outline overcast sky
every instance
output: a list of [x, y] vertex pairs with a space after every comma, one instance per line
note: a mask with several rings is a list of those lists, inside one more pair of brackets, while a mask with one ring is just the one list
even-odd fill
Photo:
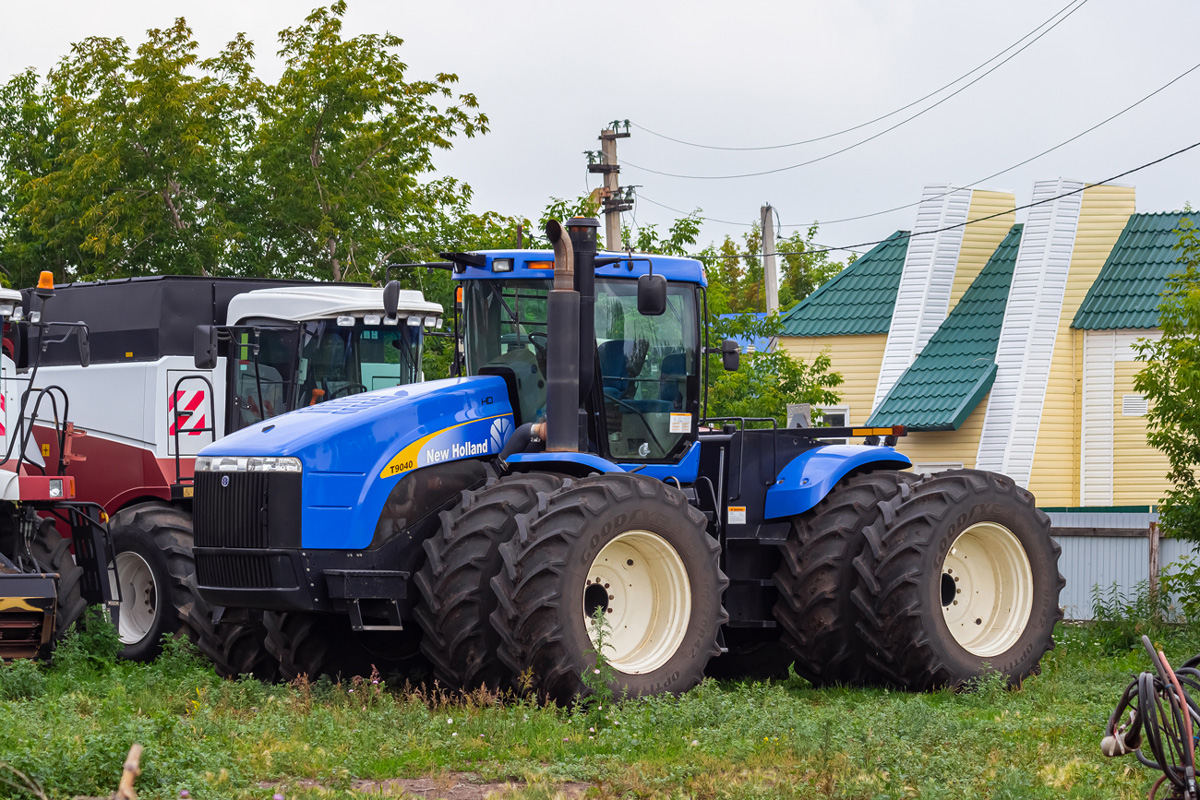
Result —
[[[930, 0], [727, 2], [641, 2], [571, 3], [350, 0], [345, 33], [391, 31], [407, 40], [402, 52], [414, 78], [455, 71], [462, 89], [477, 94], [493, 130], [438, 157], [439, 169], [473, 185], [476, 208], [536, 216], [550, 196], [575, 197], [599, 180], [585, 175], [583, 150], [598, 149], [597, 134], [608, 120], [625, 119], [662, 134], [698, 143], [737, 147], [783, 144], [836, 132], [895, 110], [979, 66], [1067, 6], [1067, 0], [993, 2]], [[776, 206], [781, 222], [792, 225], [857, 216], [915, 202], [926, 183], [977, 181], [1070, 138], [1158, 88], [1199, 62], [1200, 5], [1192, 0], [1085, 0], [1074, 13], [1023, 52], [947, 102], [878, 139], [810, 166], [758, 177], [729, 180], [691, 180], [657, 175], [626, 165], [620, 182], [641, 185], [635, 222], [665, 224], [678, 215], [649, 201], [684, 210], [702, 208], [705, 217], [751, 223], [764, 201]], [[258, 44], [260, 75], [277, 77], [276, 32], [301, 21], [316, 0], [45, 0], [35, 3], [2, 0], [4, 24], [0, 29], [0, 74], [6, 77], [30, 65], [44, 72], [77, 41], [90, 35], [123, 36], [136, 45], [147, 28], [168, 26], [175, 16], [186, 16], [207, 55], [242, 30]], [[1068, 146], [986, 183], [1028, 202], [1034, 180], [1063, 177], [1096, 182], [1200, 140], [1199, 69], [1139, 107]], [[619, 143], [619, 159], [663, 172], [722, 175], [775, 169], [832, 153], [902, 120], [933, 100], [874, 125], [809, 145], [759, 152], [710, 151], [671, 143], [638, 129]], [[1120, 181], [1137, 187], [1138, 211], [1167, 211], [1200, 201], [1199, 149]], [[878, 239], [914, 223], [915, 208], [862, 220], [822, 226], [817, 240], [838, 245]], [[705, 222], [702, 242], [746, 229], [739, 225]]]

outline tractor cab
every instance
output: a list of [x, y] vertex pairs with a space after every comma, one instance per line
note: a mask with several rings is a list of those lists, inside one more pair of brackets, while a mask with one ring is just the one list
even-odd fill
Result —
[[[590, 360], [585, 352], [580, 360], [581, 407], [587, 439], [585, 450], [618, 462], [676, 463], [695, 441], [701, 396], [701, 317], [705, 279], [697, 261], [679, 258], [598, 253], [591, 315], [595, 345]], [[548, 340], [547, 300], [553, 280], [553, 253], [546, 251], [494, 251], [470, 254], [473, 264], [455, 264], [455, 278], [463, 282], [463, 364], [467, 375], [500, 375], [508, 384], [516, 425], [546, 420]], [[666, 278], [665, 307], [660, 315], [644, 315], [638, 308], [639, 278], [652, 272]], [[585, 335], [582, 350], [593, 347]]]

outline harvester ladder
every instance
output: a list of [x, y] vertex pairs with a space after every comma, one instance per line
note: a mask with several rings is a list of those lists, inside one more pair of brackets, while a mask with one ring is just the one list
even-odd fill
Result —
[[186, 478], [181, 476], [181, 451], [180, 432], [183, 422], [191, 417], [195, 412], [180, 409], [175, 399], [179, 397], [180, 386], [189, 381], [202, 381], [207, 388], [207, 425], [199, 428], [189, 428], [187, 433], [192, 434], [210, 433], [211, 441], [215, 442], [216, 426], [214, 392], [213, 384], [207, 376], [196, 374], [181, 376], [175, 383], [171, 393], [172, 401], [171, 407], [174, 418], [171, 428], [174, 441], [176, 477], [174, 482], [178, 485], [186, 482], [194, 484], [194, 474]]

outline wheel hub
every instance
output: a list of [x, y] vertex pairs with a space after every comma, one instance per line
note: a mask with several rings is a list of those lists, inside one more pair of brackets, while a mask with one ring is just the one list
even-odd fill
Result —
[[583, 596], [582, 611], [591, 642], [595, 647], [599, 638], [593, 616], [597, 609], [603, 609], [607, 630], [603, 655], [617, 671], [627, 674], [643, 674], [661, 667], [677, 652], [685, 636], [691, 613], [691, 592], [686, 569], [676, 549], [659, 535], [648, 531], [636, 530], [623, 533], [606, 544], [596, 556], [588, 572]]
[[139, 643], [148, 635], [154, 624], [157, 611], [158, 589], [153, 572], [145, 559], [135, 552], [128, 551], [116, 555], [115, 564], [120, 586], [120, 601], [118, 634], [121, 642], [126, 645]]
[[945, 622], [956, 642], [971, 654], [983, 658], [999, 655], [1012, 647], [1027, 627], [1033, 608], [1033, 577], [1029, 558], [1020, 542], [1010, 530], [996, 523], [986, 522], [967, 527], [953, 542], [942, 565], [939, 592]]

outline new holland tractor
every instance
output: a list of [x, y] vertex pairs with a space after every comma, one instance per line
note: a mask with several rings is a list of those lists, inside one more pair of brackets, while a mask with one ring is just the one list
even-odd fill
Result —
[[[221, 673], [274, 676], [274, 661], [262, 655], [260, 612], [214, 610], [197, 595], [192, 554], [193, 461], [203, 445], [297, 407], [322, 404], [357, 393], [420, 381], [422, 348], [427, 329], [440, 324], [441, 307], [412, 290], [397, 294], [395, 324], [384, 324], [382, 290], [370, 286], [293, 281], [163, 276], [60, 285], [54, 302], [40, 312], [44, 320], [85, 321], [90, 328], [91, 367], [81, 371], [68, 342], [41, 343], [33, 336], [11, 338], [21, 367], [41, 358], [40, 381], [58, 386], [72, 401], [72, 428], [63, 441], [42, 413], [32, 428], [47, 461], [57, 460], [64, 441], [71, 443], [68, 471], [80, 498], [101, 505], [110, 515], [120, 598], [119, 632], [126, 659], [147, 660], [158, 654], [163, 635], [181, 630], [198, 641]], [[25, 314], [39, 303], [35, 290], [25, 291]]]
[[88, 605], [98, 604], [115, 616], [117, 609], [109, 576], [112, 563], [104, 512], [99, 506], [77, 499], [75, 480], [64, 472], [73, 459], [69, 445], [61, 449], [61, 457], [46, 461], [37, 447], [24, 420], [27, 414], [51, 421], [53, 436], [64, 444], [71, 431], [69, 400], [59, 388], [39, 380], [40, 343], [70, 344], [77, 366], [87, 366], [89, 350], [86, 325], [80, 322], [54, 323], [42, 318], [54, 291], [51, 275], [46, 273], [33, 295], [37, 303], [30, 314], [24, 314], [20, 292], [0, 287], [0, 317], [6, 337], [30, 339], [38, 343], [30, 368], [19, 373], [7, 349], [0, 355], [0, 634], [0, 659], [48, 657], [57, 641], [82, 614]]
[[[705, 348], [706, 280], [700, 263], [687, 258], [597, 253], [594, 219], [547, 226], [555, 250], [442, 254], [460, 287], [463, 377], [342, 397], [248, 426], [202, 450], [196, 462], [195, 555], [201, 595], [212, 605], [267, 610], [267, 647], [295, 672], [344, 674], [402, 664], [417, 645], [442, 684], [463, 688], [522, 685], [564, 703], [586, 690], [583, 674], [596, 668], [600, 625], [616, 692], [637, 695], [688, 690], [715, 658], [749, 670], [781, 641], [799, 673], [817, 683], [876, 683], [916, 689], [963, 683], [990, 667], [1016, 682], [1036, 669], [1059, 615], [1058, 551], [1032, 496], [1002, 475], [962, 469], [919, 479], [894, 446], [902, 428], [778, 428], [773, 421], [704, 419], [704, 392], [710, 353], [737, 369], [737, 343]], [[864, 444], [827, 444], [822, 439], [852, 437]]]

